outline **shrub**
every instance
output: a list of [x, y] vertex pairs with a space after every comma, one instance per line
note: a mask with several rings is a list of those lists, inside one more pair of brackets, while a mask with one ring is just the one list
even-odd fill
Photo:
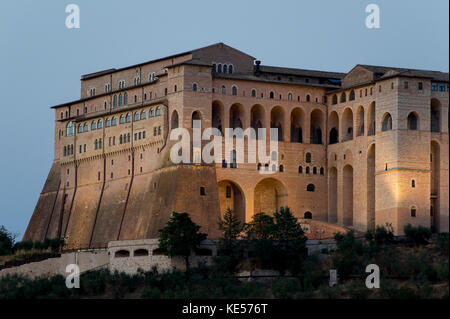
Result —
[[449, 233], [439, 233], [436, 242], [437, 246], [443, 255], [448, 256], [449, 256]]
[[301, 283], [299, 279], [295, 278], [281, 278], [279, 279], [278, 279], [273, 283], [272, 290], [273, 295], [278, 299], [284, 299], [295, 298], [295, 297], [301, 290]]
[[8, 255], [12, 254], [14, 244], [15, 236], [8, 232], [4, 226], [0, 226], [0, 256], [4, 255]]
[[406, 225], [405, 224], [404, 231], [405, 235], [408, 239], [416, 244], [427, 244], [432, 234], [430, 229], [420, 225], [417, 227], [415, 227], [410, 224]]

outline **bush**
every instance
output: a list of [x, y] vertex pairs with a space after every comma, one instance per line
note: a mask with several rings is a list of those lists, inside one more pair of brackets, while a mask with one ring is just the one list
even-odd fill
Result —
[[8, 232], [4, 226], [0, 226], [0, 256], [4, 255], [8, 255], [12, 254], [14, 244], [15, 236]]
[[443, 255], [448, 256], [449, 256], [449, 233], [440, 233], [437, 238], [436, 243], [439, 249]]
[[416, 244], [427, 244], [429, 239], [431, 238], [431, 234], [432, 234], [430, 229], [422, 226], [415, 227], [410, 224], [409, 224], [404, 227], [404, 231], [405, 235], [408, 239]]
[[295, 298], [298, 293], [301, 292], [302, 289], [300, 280], [296, 278], [280, 278], [275, 281], [272, 288], [273, 295], [278, 299], [286, 299]]

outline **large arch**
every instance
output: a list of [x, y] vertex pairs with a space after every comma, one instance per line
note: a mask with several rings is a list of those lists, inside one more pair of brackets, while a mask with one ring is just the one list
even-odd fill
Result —
[[284, 118], [284, 110], [281, 106], [276, 106], [272, 108], [271, 113], [270, 127], [273, 128], [277, 128], [278, 130], [278, 141], [284, 141], [283, 136], [285, 127]]
[[328, 222], [331, 223], [337, 223], [337, 170], [335, 167], [331, 167], [329, 171], [328, 178]]
[[217, 128], [222, 134], [223, 136], [223, 128], [224, 108], [223, 104], [219, 101], [213, 101], [212, 106], [212, 113], [211, 111], [212, 116], [211, 120], [212, 126], [213, 128]]
[[439, 100], [437, 99], [431, 99], [430, 108], [430, 118], [431, 123], [430, 128], [431, 132], [440, 132], [441, 130], [441, 104]]
[[310, 143], [313, 144], [322, 144], [322, 135], [324, 124], [324, 118], [323, 113], [320, 109], [316, 109], [311, 112], [310, 119]]
[[353, 167], [350, 165], [346, 165], [343, 169], [343, 224], [346, 226], [353, 226]]
[[171, 120], [171, 129], [175, 129], [179, 127], [179, 118], [178, 113], [175, 109], [172, 113]]
[[430, 155], [431, 177], [431, 186], [430, 190], [431, 194], [431, 202], [430, 211], [431, 227], [433, 231], [440, 231], [440, 212], [439, 208], [440, 204], [440, 147], [439, 143], [435, 141], [431, 141], [430, 149], [431, 153]]
[[287, 206], [288, 202], [288, 193], [286, 188], [279, 180], [272, 178], [267, 178], [260, 181], [256, 186], [254, 190], [254, 213], [258, 213], [263, 212], [268, 214], [272, 214], [276, 211], [283, 206]]
[[342, 120], [342, 142], [348, 141], [353, 139], [353, 113], [351, 109], [352, 108], [346, 108], [343, 113]]
[[251, 108], [251, 127], [255, 130], [256, 136], [259, 139], [263, 138], [261, 137], [263, 136], [259, 136], [258, 128], [264, 128], [265, 126], [266, 121], [265, 112], [264, 108], [261, 105], [257, 104]]
[[365, 132], [364, 112], [364, 107], [360, 105], [357, 109], [356, 123], [357, 133], [356, 131], [356, 136], [364, 136]]
[[231, 106], [229, 113], [229, 127], [233, 129], [238, 128], [244, 128], [243, 123], [244, 123], [245, 115], [245, 111], [243, 105], [239, 104], [240, 103], [236, 103]]
[[371, 144], [369, 147], [367, 157], [367, 177], [366, 186], [367, 208], [367, 229], [375, 229], [375, 144]]
[[246, 222], [245, 210], [246, 206], [244, 193], [241, 187], [236, 183], [229, 180], [223, 180], [218, 183], [219, 200], [221, 216], [224, 216], [225, 212], [229, 208], [233, 211], [235, 215], [242, 225]]
[[335, 144], [339, 142], [339, 119], [338, 115], [336, 111], [332, 111], [330, 114], [328, 122], [329, 128], [330, 126], [329, 137], [329, 144]]
[[292, 110], [291, 115], [291, 142], [299, 143], [303, 143], [303, 129], [305, 125], [305, 114], [303, 110], [301, 108], [297, 107]]
[[392, 130], [392, 116], [388, 112], [384, 114], [382, 121], [382, 132]]
[[407, 129], [410, 130], [419, 130], [419, 117], [417, 113], [413, 111], [409, 113], [407, 119]]

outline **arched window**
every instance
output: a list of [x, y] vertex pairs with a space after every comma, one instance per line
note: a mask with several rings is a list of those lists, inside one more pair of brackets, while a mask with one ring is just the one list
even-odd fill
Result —
[[118, 105], [121, 106], [123, 105], [123, 98], [122, 94], [119, 94]]
[[307, 100], [305, 101], [310, 102], [311, 99], [309, 94], [308, 96], [307, 94], [306, 99]]
[[94, 120], [91, 124], [91, 130], [96, 130], [97, 128], [97, 122], [95, 121]]
[[258, 171], [260, 171], [262, 166], [262, 164], [260, 163], [258, 163], [257, 168]]
[[123, 140], [122, 134], [121, 136], [120, 134], [119, 140], [119, 144], [120, 144], [124, 143]]
[[217, 70], [217, 66], [216, 63], [213, 63], [212, 66], [212, 71], [214, 74]]
[[67, 124], [66, 129], [66, 136], [73, 136], [74, 134], [74, 125], [72, 121], [71, 121]]
[[201, 113], [199, 111], [195, 111], [192, 113], [191, 124], [192, 128], [194, 128], [194, 125], [195, 121], [201, 121]]
[[309, 192], [313, 192], [315, 191], [315, 187], [314, 184], [308, 184], [307, 187], [307, 191]]
[[233, 69], [233, 65], [229, 65], [228, 69], [228, 73], [231, 74], [232, 74], [234, 70]]
[[390, 114], [388, 113], [387, 112], [384, 116], [382, 123], [382, 131], [385, 131], [392, 130], [392, 118]]
[[340, 102], [342, 103], [346, 102], [346, 94], [344, 91], [341, 95]]
[[126, 250], [120, 250], [116, 252], [115, 253], [115, 258], [125, 258], [130, 256], [130, 252]]
[[304, 167], [300, 166], [298, 168], [298, 173], [301, 173], [299, 174], [303, 173], [303, 168]]
[[139, 112], [135, 112], [134, 119], [134, 121], [139, 121], [140, 119], [140, 113]]
[[226, 90], [225, 86], [222, 86], [221, 89], [221, 94], [226, 94]]
[[158, 106], [156, 110], [156, 116], [161, 116], [161, 107]]
[[411, 182], [411, 187], [414, 188], [416, 187], [416, 184], [414, 178]]
[[80, 133], [83, 133], [83, 128], [82, 124], [79, 124], [78, 127], [78, 131], [76, 132]]
[[154, 109], [150, 109], [150, 118], [154, 117], [155, 116], [154, 113]]
[[117, 107], [117, 95], [114, 95], [113, 100], [113, 107]]
[[306, 158], [306, 163], [311, 163], [312, 158], [311, 153], [307, 152], [309, 153], [306, 153], [305, 160]]
[[277, 161], [277, 156], [278, 158], [277, 153], [278, 152], [273, 151], [271, 154], [271, 160], [273, 161]]
[[116, 126], [117, 124], [117, 120], [115, 116], [112, 118], [111, 125], [112, 126]]
[[94, 149], [97, 150], [98, 148], [98, 141], [96, 138], [94, 144]]
[[119, 124], [124, 124], [125, 122], [125, 116], [122, 114], [119, 119]]
[[272, 99], [274, 98], [274, 93], [272, 90], [269, 95], [269, 98]]
[[310, 172], [310, 167], [306, 167], [306, 174], [309, 174]]
[[337, 96], [335, 93], [332, 98], [332, 103], [333, 105], [337, 104], [338, 98], [337, 100]]
[[226, 64], [224, 64], [223, 67], [223, 73], [227, 73], [228, 69]]
[[196, 92], [198, 90], [198, 86], [197, 83], [193, 83], [192, 87], [192, 91]]
[[124, 94], [124, 105], [127, 105], [128, 103], [128, 94], [126, 91]]
[[111, 120], [112, 119], [108, 118], [106, 120], [106, 127], [110, 127], [111, 125]]
[[324, 169], [322, 166], [320, 169], [320, 175], [324, 175]]
[[103, 128], [103, 122], [100, 118], [100, 120], [98, 120], [97, 128], [99, 129]]
[[292, 95], [290, 92], [288, 95], [288, 100], [291, 101], [292, 101]]
[[252, 89], [251, 94], [252, 97], [256, 97], [256, 90], [254, 89]]
[[354, 90], [351, 90], [349, 97], [350, 102], [351, 101], [355, 100], [355, 94]]
[[308, 211], [309, 212], [305, 212], [304, 214], [304, 218], [307, 219], [312, 219], [312, 213]]
[[217, 72], [220, 73], [222, 73], [222, 65], [220, 64], [218, 64], [217, 68]]
[[416, 217], [416, 214], [417, 210], [415, 206], [412, 206], [410, 211], [411, 217]]
[[143, 110], [141, 113], [141, 119], [144, 120], [146, 119], [146, 110]]
[[126, 118], [126, 123], [130, 123], [131, 121], [131, 114], [129, 113], [127, 113]]
[[418, 119], [417, 115], [413, 112], [412, 112], [408, 115], [407, 120], [407, 126], [408, 130], [418, 130]]
[[279, 172], [284, 172], [284, 167], [285, 166], [281, 165], [279, 167]]
[[237, 94], [237, 88], [238, 87], [234, 86], [232, 88], [232, 95], [236, 96]]
[[135, 257], [139, 257], [148, 256], [149, 254], [147, 249], [138, 249], [134, 251], [134, 255]]
[[313, 167], [313, 174], [317, 174], [317, 168], [315, 167]]

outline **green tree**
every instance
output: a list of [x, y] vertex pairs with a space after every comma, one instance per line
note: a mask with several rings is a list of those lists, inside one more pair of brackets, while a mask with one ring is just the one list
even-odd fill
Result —
[[260, 262], [262, 267], [268, 268], [272, 268], [273, 264], [274, 256], [274, 244], [273, 240], [275, 229], [275, 225], [273, 217], [261, 212], [253, 215], [252, 220], [249, 224], [246, 225], [246, 230], [247, 238], [249, 245], [250, 253]]
[[275, 249], [274, 267], [284, 275], [285, 270], [289, 270], [293, 273], [297, 273], [301, 270], [303, 261], [306, 259], [307, 253], [306, 243], [307, 239], [301, 226], [296, 217], [291, 212], [289, 207], [281, 207], [280, 210], [274, 213], [274, 219], [275, 223], [274, 227], [273, 238], [276, 242]]
[[190, 264], [189, 259], [192, 249], [194, 249], [208, 236], [205, 234], [199, 233], [200, 227], [199, 225], [195, 224], [187, 213], [179, 213], [173, 212], [172, 216], [165, 227], [159, 230], [160, 235], [159, 242], [159, 247], [163, 253], [169, 257], [179, 256], [183, 256], [185, 261], [187, 275], [189, 272]]
[[408, 224], [404, 226], [404, 232], [406, 237], [413, 242], [418, 245], [423, 244], [427, 244], [432, 234], [430, 229], [420, 225], [417, 227], [412, 226], [411, 224]]
[[12, 250], [14, 245], [15, 236], [9, 232], [7, 230], [4, 226], [0, 226], [0, 256], [12, 254]]
[[237, 217], [232, 210], [228, 208], [223, 217], [224, 218], [218, 221], [219, 229], [222, 233], [222, 238], [219, 239], [218, 248], [219, 256], [217, 257], [216, 264], [222, 268], [229, 272], [234, 272], [239, 262], [242, 252], [243, 245], [239, 238], [240, 235], [244, 229], [244, 225], [239, 221]]

